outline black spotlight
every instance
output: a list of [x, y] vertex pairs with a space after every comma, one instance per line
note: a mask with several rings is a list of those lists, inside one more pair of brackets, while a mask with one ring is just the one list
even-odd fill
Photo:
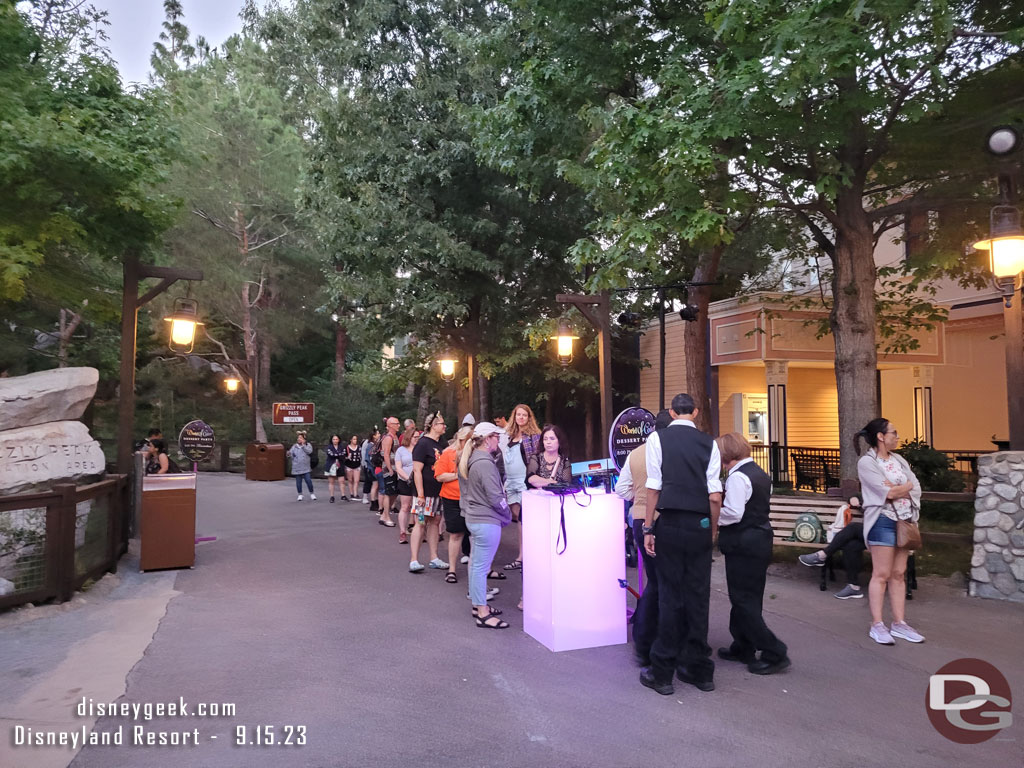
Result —
[[642, 323], [642, 317], [636, 313], [627, 311], [620, 314], [617, 319], [618, 325], [629, 328], [638, 328]]
[[697, 320], [699, 315], [699, 310], [698, 306], [694, 305], [683, 304], [679, 314], [680, 317], [683, 321], [692, 322]]

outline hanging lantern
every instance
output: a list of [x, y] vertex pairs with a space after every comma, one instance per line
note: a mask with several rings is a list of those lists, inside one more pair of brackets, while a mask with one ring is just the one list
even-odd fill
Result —
[[562, 366], [567, 366], [573, 361], [573, 342], [580, 337], [574, 334], [568, 323], [564, 320], [560, 320], [557, 333], [552, 339], [556, 341], [556, 352], [558, 360]]
[[989, 251], [989, 268], [998, 282], [1009, 284], [1004, 293], [1007, 307], [1011, 306], [1012, 296], [1014, 292], [1013, 285], [1017, 278], [1024, 270], [1024, 232], [1021, 228], [1021, 213], [1015, 206], [1001, 205], [992, 208], [990, 219], [990, 238], [973, 243], [975, 249]]
[[454, 378], [457, 361], [454, 355], [449, 351], [442, 355], [438, 361], [441, 378], [445, 381], [452, 381]]
[[171, 323], [169, 348], [173, 351], [187, 353], [192, 352], [196, 330], [196, 326], [204, 324], [198, 321], [198, 303], [191, 299], [176, 299], [174, 306], [174, 310], [170, 316], [163, 319]]
[[224, 379], [224, 386], [227, 393], [232, 395], [237, 393], [241, 382], [239, 378], [233, 376], [229, 376]]

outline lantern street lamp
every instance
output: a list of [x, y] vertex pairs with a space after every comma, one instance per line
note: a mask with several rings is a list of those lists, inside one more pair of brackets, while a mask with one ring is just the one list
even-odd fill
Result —
[[225, 391], [229, 394], [233, 395], [237, 393], [241, 380], [234, 376], [227, 376], [224, 380]]
[[191, 299], [176, 299], [174, 306], [174, 310], [170, 316], [163, 319], [171, 323], [169, 347], [172, 351], [185, 353], [189, 353], [193, 350], [196, 329], [197, 325], [203, 325], [198, 320], [198, 302]]
[[573, 331], [569, 325], [565, 320], [560, 320], [556, 335], [550, 338], [556, 341], [556, 352], [559, 363], [564, 367], [568, 366], [573, 360], [573, 342], [579, 338]]
[[456, 358], [450, 351], [446, 351], [440, 358], [438, 362], [441, 377], [445, 382], [450, 382], [454, 379], [457, 362]]
[[[1024, 282], [1024, 232], [1021, 227], [1021, 212], [1014, 204], [1017, 196], [1015, 169], [1006, 166], [999, 173], [1000, 204], [991, 209], [989, 238], [974, 243], [974, 248], [989, 251], [989, 267], [1004, 299], [1004, 319], [1009, 438], [1009, 450], [1024, 451], [1024, 387], [1020, 386], [1024, 378], [1024, 300], [1020, 295]], [[1004, 159], [1022, 146], [1021, 133], [1016, 127], [1000, 126], [989, 132], [987, 139], [987, 148], [990, 154]]]
[[[135, 372], [138, 310], [179, 280], [203, 280], [203, 271], [149, 265], [140, 263], [137, 253], [129, 252], [124, 257], [123, 268], [119, 390], [117, 446], [117, 461], [118, 473], [129, 474], [132, 465], [135, 395]], [[139, 296], [140, 282], [146, 279], [159, 279], [159, 283]], [[191, 317], [193, 340], [196, 317], [194, 311]]]

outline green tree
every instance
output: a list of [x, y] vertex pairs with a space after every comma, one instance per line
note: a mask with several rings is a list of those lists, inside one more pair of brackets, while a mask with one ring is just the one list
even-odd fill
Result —
[[270, 392], [273, 355], [301, 342], [313, 328], [324, 334], [329, 323], [314, 310], [322, 303], [317, 277], [320, 257], [303, 234], [297, 220], [295, 192], [302, 167], [302, 141], [297, 126], [289, 121], [284, 98], [276, 83], [264, 74], [265, 53], [256, 41], [246, 36], [232, 36], [216, 51], [199, 41], [191, 45], [178, 2], [165, 2], [168, 19], [153, 57], [157, 85], [170, 101], [183, 150], [169, 178], [167, 189], [185, 201], [183, 212], [165, 237], [165, 247], [178, 264], [200, 266], [206, 279], [194, 288], [194, 295], [203, 302], [207, 337], [225, 359], [246, 358], [257, 377], [257, 439], [266, 440], [260, 400]]
[[491, 23], [487, 3], [446, 1], [434, 4], [381, 0], [347, 3], [342, 14], [335, 2], [303, 0], [253, 19], [267, 42], [279, 74], [308, 117], [308, 167], [302, 186], [304, 209], [330, 261], [325, 274], [333, 293], [329, 308], [343, 307], [355, 341], [370, 348], [409, 335], [410, 342], [393, 380], [400, 387], [409, 381], [436, 389], [440, 383], [422, 367], [447, 345], [477, 358], [486, 385], [487, 374], [541, 359], [538, 352], [525, 349], [526, 329], [533, 321], [558, 315], [555, 293], [579, 287], [579, 278], [565, 254], [589, 218], [582, 194], [552, 174], [538, 184], [534, 196], [518, 188], [508, 174], [485, 165], [476, 158], [464, 110], [472, 104], [496, 102], [501, 92], [500, 72], [459, 46], [463, 37], [486, 33]]
[[[912, 162], [915, 126], [938, 127], [932, 116], [947, 114], [959, 95], [1006, 61], [1020, 56], [1020, 14], [994, 3], [902, 0], [873, 6], [839, 0], [780, 2], [714, 0], [676, 5], [590, 0], [567, 5], [526, 0], [512, 4], [532, 53], [496, 118], [505, 131], [487, 130], [502, 145], [518, 120], [524, 130], [511, 132], [526, 155], [534, 145], [536, 124], [544, 132], [548, 107], [563, 115], [557, 96], [566, 93], [599, 135], [582, 164], [563, 161], [563, 167], [590, 188], [641, 200], [633, 214], [604, 227], [636, 236], [639, 252], [670, 216], [687, 241], [697, 244], [731, 230], [730, 215], [744, 211], [743, 199], [799, 225], [828, 259], [831, 300], [830, 330], [835, 340], [843, 475], [853, 476], [855, 460], [848, 448], [852, 434], [876, 414], [878, 280], [903, 276], [877, 273], [873, 257], [876, 239], [913, 214], [963, 204], [964, 194], [943, 200], [941, 182], [977, 182], [982, 162], [964, 163], [958, 153], [940, 152], [925, 165]], [[1009, 103], [997, 98], [958, 135], [979, 139]], [[598, 59], [624, 63], [611, 73], [634, 73], [635, 88], [625, 96]], [[679, 195], [664, 195], [663, 208], [646, 191], [665, 189], [666, 180], [678, 180]], [[605, 89], [604, 101], [580, 100], [578, 94], [600, 90]], [[576, 253], [584, 258], [603, 249], [588, 244]]]
[[173, 134], [166, 130], [158, 101], [146, 94], [126, 93], [103, 45], [105, 15], [90, 6], [65, 0], [40, 0], [19, 4], [6, 0], [0, 3], [0, 195], [0, 300], [17, 300], [24, 296], [26, 283], [37, 268], [57, 253], [73, 253], [78, 259], [119, 259], [126, 250], [149, 250], [167, 224], [171, 204], [158, 188], [173, 145]]

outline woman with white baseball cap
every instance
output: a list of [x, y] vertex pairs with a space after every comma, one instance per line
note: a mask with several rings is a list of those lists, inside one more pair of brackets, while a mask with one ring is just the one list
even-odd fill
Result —
[[472, 436], [463, 449], [459, 467], [461, 499], [461, 511], [471, 536], [472, 550], [469, 568], [469, 590], [477, 626], [483, 628], [502, 629], [510, 627], [508, 623], [498, 618], [496, 610], [491, 610], [487, 603], [487, 579], [501, 539], [501, 529], [510, 522], [511, 517], [499, 471], [492, 456], [497, 450], [502, 430], [490, 422], [476, 423]]

